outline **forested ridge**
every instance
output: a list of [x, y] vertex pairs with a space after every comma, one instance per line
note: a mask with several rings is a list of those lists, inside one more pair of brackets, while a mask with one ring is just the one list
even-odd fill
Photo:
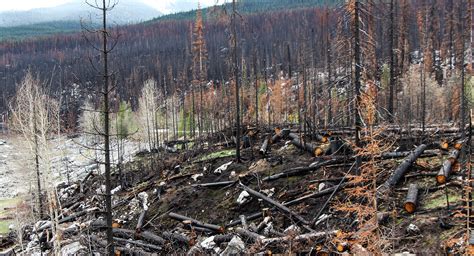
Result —
[[[347, 48], [339, 46], [344, 44], [350, 30], [347, 21], [340, 16], [340, 9], [345, 7], [341, 3], [333, 5], [275, 11], [253, 14], [242, 14], [245, 18], [239, 19], [240, 50], [245, 70], [251, 71], [253, 62], [261, 78], [266, 71], [268, 78], [276, 78], [281, 70], [288, 76], [289, 66], [296, 70], [302, 66], [297, 54], [304, 54], [307, 67], [316, 68], [323, 73], [328, 65], [327, 48], [332, 49], [333, 60], [330, 64], [334, 70], [343, 64], [343, 58], [348, 55]], [[119, 85], [117, 93], [119, 98], [131, 101], [132, 107], [136, 107], [136, 101], [144, 81], [149, 78], [155, 78], [161, 87], [169, 79], [168, 70], [171, 66], [172, 77], [178, 81], [168, 94], [178, 89], [186, 90], [191, 80], [191, 28], [194, 21], [176, 19], [116, 28], [112, 29], [113, 33], [121, 36], [112, 58], [112, 66], [115, 71], [114, 82]], [[4, 83], [2, 106], [4, 110], [7, 103], [5, 99], [14, 94], [15, 85], [28, 69], [40, 75], [42, 79], [51, 79], [50, 89], [58, 98], [59, 88], [67, 91], [74, 85], [81, 90], [93, 85], [97, 82], [91, 72], [88, 58], [93, 57], [90, 53], [91, 49], [81, 33], [44, 38], [0, 43], [1, 64], [9, 66], [3, 70]], [[446, 82], [446, 75], [440, 73], [449, 60], [447, 53], [459, 56], [460, 52], [458, 40], [460, 34], [458, 1], [453, 1], [451, 10], [449, 0], [438, 0], [433, 4], [425, 4], [421, 1], [404, 1], [396, 5], [397, 16], [394, 27], [398, 72], [408, 69], [410, 63], [419, 62], [420, 38], [429, 38], [427, 48], [431, 59], [435, 60], [429, 70], [441, 84]], [[207, 76], [209, 80], [224, 80], [230, 68], [226, 64], [229, 51], [227, 43], [229, 35], [221, 10], [204, 20], [204, 31], [208, 49], [208, 63]], [[372, 74], [376, 77], [382, 77], [384, 65], [390, 62], [389, 39], [390, 31], [389, 2], [377, 2], [372, 6], [374, 14], [372, 23], [365, 24], [370, 30], [371, 42], [374, 46]], [[76, 114], [79, 106], [83, 102], [73, 102], [69, 109]], [[431, 17], [426, 25], [420, 24], [422, 17]], [[320, 1], [300, 1], [304, 5], [308, 2], [316, 3]], [[55, 70], [51, 74], [47, 74], [46, 70]], [[338, 82], [343, 88], [343, 80]], [[288, 50], [292, 53], [288, 59]], [[321, 79], [317, 83], [325, 83]], [[426, 31], [422, 30], [425, 25]]]

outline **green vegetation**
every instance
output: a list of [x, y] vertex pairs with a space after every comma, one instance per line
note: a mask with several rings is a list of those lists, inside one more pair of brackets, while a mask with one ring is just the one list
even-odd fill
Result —
[[[16, 198], [6, 199], [4, 199], [0, 200], [0, 217], [6, 217], [8, 214], [8, 210], [3, 210], [6, 208], [11, 208], [16, 206], [21, 200], [21, 198], [17, 197]], [[0, 234], [5, 234], [9, 232], [9, 226], [12, 222], [12, 220], [0, 220]]]
[[225, 150], [214, 152], [204, 156], [200, 159], [198, 160], [203, 161], [214, 159], [222, 158], [226, 157], [235, 156], [236, 152], [236, 150], [234, 149], [227, 149], [229, 150]]
[[[327, 0], [260, 0], [239, 0], [237, 6], [239, 13], [244, 14], [250, 14], [263, 12], [267, 12], [271, 11], [313, 7], [320, 6], [331, 6], [335, 5], [339, 1]], [[175, 20], [194, 20], [196, 16], [196, 9], [191, 11], [183, 12], [172, 14], [162, 16], [157, 18], [148, 22], [164, 21]], [[208, 18], [219, 15], [217, 14], [220, 12], [213, 7], [210, 7], [202, 9], [203, 18]], [[228, 3], [226, 7], [229, 10], [231, 7], [231, 3]]]
[[54, 22], [39, 23], [35, 24], [18, 26], [10, 27], [0, 27], [0, 41], [11, 40], [19, 40], [33, 37], [44, 36], [48, 36], [58, 34], [70, 33], [77, 32], [81, 30], [81, 26], [79, 22], [65, 21], [56, 21]]
[[[439, 194], [439, 196], [426, 200], [423, 206], [424, 209], [432, 209], [446, 206], [446, 197], [444, 193], [444, 192]], [[452, 191], [450, 191], [448, 195], [449, 201], [450, 204], [454, 204], [458, 202], [462, 199], [460, 194]]]

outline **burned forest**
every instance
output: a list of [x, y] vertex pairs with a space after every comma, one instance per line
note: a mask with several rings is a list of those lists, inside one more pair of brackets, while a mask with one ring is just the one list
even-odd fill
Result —
[[[0, 255], [370, 255], [474, 255], [473, 175], [474, 71], [473, 1], [469, 0], [174, 0], [62, 0], [56, 5], [20, 0], [0, 9], [0, 97]], [[66, 10], [90, 15], [70, 20], [56, 18]], [[5, 25], [6, 21], [22, 25]]]

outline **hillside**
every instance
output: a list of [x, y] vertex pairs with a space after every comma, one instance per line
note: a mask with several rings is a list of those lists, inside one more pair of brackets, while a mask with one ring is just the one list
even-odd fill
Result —
[[[81, 31], [79, 19], [89, 17], [90, 8], [85, 5], [81, 5], [74, 3], [57, 7], [45, 9], [39, 9], [22, 12], [6, 12], [0, 13], [0, 42], [4, 40], [18, 40], [43, 36], [55, 35]], [[163, 15], [142, 4], [133, 2], [126, 2], [120, 3], [117, 7], [111, 14], [111, 21], [119, 25], [142, 22], [149, 24], [161, 21], [191, 20], [195, 18], [196, 14], [196, 10], [173, 13], [174, 14]], [[242, 14], [246, 14], [312, 7], [334, 4], [334, 1], [324, 0], [300, 0], [296, 1], [284, 0], [244, 0], [238, 3], [238, 8]], [[203, 8], [203, 14], [205, 18], [208, 13], [214, 13], [216, 7]], [[181, 5], [173, 6], [177, 10], [189, 8], [190, 3], [181, 3]], [[222, 6], [217, 6], [217, 8], [222, 8]]]
[[[82, 1], [76, 0], [76, 1], [68, 3], [55, 7], [34, 9], [27, 11], [5, 11], [0, 13], [0, 41], [5, 40], [16, 40], [40, 36], [44, 36], [81, 31], [81, 19], [88, 23], [98, 23], [99, 12], [87, 5]], [[110, 13], [109, 20], [113, 26], [139, 23], [160, 16], [161, 13], [137, 0], [129, 0], [121, 2], [114, 9], [114, 11]]]

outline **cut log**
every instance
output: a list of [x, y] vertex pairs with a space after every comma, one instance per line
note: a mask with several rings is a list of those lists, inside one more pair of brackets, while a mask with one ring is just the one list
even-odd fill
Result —
[[417, 184], [410, 184], [409, 188], [404, 205], [404, 209], [409, 213], [414, 213], [416, 209], [417, 205], [418, 192], [418, 188]]
[[225, 229], [221, 226], [216, 225], [212, 224], [203, 223], [199, 221], [189, 217], [185, 216], [172, 212], [171, 212], [167, 215], [170, 217], [177, 220], [182, 221], [190, 221], [193, 225], [206, 228], [217, 232], [222, 233], [224, 230]]
[[284, 129], [282, 130], [278, 128], [275, 128], [275, 135], [271, 138], [270, 143], [273, 144], [277, 142], [283, 138], [288, 136], [290, 132], [290, 130], [288, 129]]
[[456, 150], [451, 151], [449, 156], [448, 157], [443, 163], [443, 164], [438, 173], [436, 176], [436, 181], [437, 179], [438, 184], [445, 184], [447, 181], [455, 163], [459, 155], [459, 150], [454, 149]]
[[294, 218], [303, 224], [308, 225], [309, 223], [298, 214], [293, 211], [287, 207], [264, 195], [242, 184], [239, 184], [239, 186], [250, 194], [261, 199], [267, 203], [275, 207], [279, 210], [286, 214], [290, 215], [290, 218]]
[[266, 138], [263, 143], [259, 151], [260, 154], [264, 156], [265, 155], [267, 154], [268, 147], [270, 140], [269, 138]]
[[297, 147], [303, 149], [308, 152], [312, 154], [314, 156], [320, 156], [324, 154], [325, 152], [326, 151], [322, 148], [315, 145], [311, 143], [305, 143], [300, 140], [297, 138], [291, 140], [291, 143]]
[[448, 150], [449, 149], [449, 145], [448, 141], [444, 140], [440, 142], [440, 148], [444, 150]]
[[461, 150], [466, 141], [460, 140], [461, 141], [456, 141], [454, 144], [454, 148], [458, 150]]
[[226, 234], [224, 235], [215, 235], [213, 240], [216, 244], [220, 244], [222, 243], [231, 241], [234, 236], [233, 234]]
[[458, 158], [460, 153], [460, 149], [456, 149], [451, 151], [448, 157], [448, 159], [453, 165], [457, 160]]
[[393, 173], [386, 182], [382, 185], [382, 189], [386, 191], [384, 192], [391, 190], [404, 176], [408, 170], [409, 168], [417, 159], [423, 152], [426, 148], [427, 147], [425, 144], [421, 144], [423, 145], [418, 146], [409, 156], [405, 158], [403, 162], [395, 169]]

